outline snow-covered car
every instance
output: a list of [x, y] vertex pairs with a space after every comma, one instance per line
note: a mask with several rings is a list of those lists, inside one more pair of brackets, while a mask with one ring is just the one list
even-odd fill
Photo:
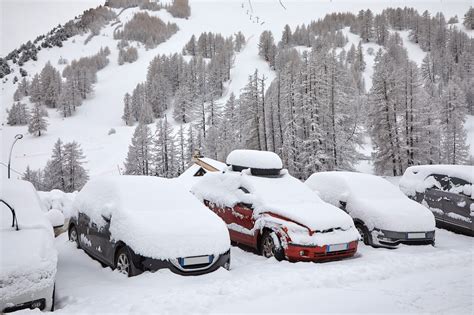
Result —
[[57, 262], [57, 252], [54, 246], [54, 236], [53, 229], [45, 214], [36, 191], [31, 183], [25, 181], [9, 179], [1, 181], [0, 198], [0, 314], [25, 309], [54, 310], [54, 290]]
[[325, 201], [347, 212], [352, 218], [365, 244], [374, 246], [395, 247], [401, 243], [406, 244], [435, 244], [435, 222], [433, 214], [425, 207], [408, 198], [394, 185], [385, 179], [374, 175], [353, 172], [333, 171], [315, 173], [308, 178], [305, 183]]
[[474, 236], [474, 225], [473, 221], [474, 213], [474, 191], [472, 186], [474, 182], [474, 166], [460, 165], [424, 165], [408, 167], [399, 183], [399, 187], [407, 196], [429, 208], [433, 213], [435, 217], [437, 226], [443, 228], [468, 235]]
[[229, 269], [230, 263], [230, 244], [229, 235], [225, 226], [216, 215], [209, 212], [193, 195], [174, 180], [155, 177], [137, 176], [111, 176], [89, 181], [78, 194], [73, 205], [73, 213], [69, 227], [69, 239], [74, 242], [88, 254], [102, 263], [130, 276], [137, 275], [144, 271], [154, 271], [165, 268], [182, 275], [197, 275], [212, 272], [221, 267]]
[[227, 159], [228, 168], [221, 173], [209, 173], [203, 176], [201, 180], [193, 186], [192, 192], [227, 224], [232, 242], [252, 247], [265, 257], [274, 257], [278, 260], [301, 261], [324, 261], [352, 257], [357, 250], [359, 235], [350, 216], [339, 209], [324, 202], [299, 180], [288, 174], [287, 170], [282, 169], [282, 161], [275, 153], [263, 151], [235, 150], [230, 153]]

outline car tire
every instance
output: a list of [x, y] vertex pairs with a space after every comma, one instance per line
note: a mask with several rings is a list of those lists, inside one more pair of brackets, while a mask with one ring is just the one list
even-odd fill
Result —
[[266, 230], [263, 234], [260, 241], [260, 254], [266, 258], [275, 257], [276, 260], [281, 261], [285, 259], [284, 251], [280, 244], [276, 245], [274, 240], [274, 236], [275, 237], [279, 239], [277, 235], [272, 235], [272, 233], [275, 234], [275, 232]]
[[372, 245], [371, 242], [370, 232], [369, 231], [367, 227], [362, 223], [356, 223], [355, 225], [359, 233], [360, 234], [365, 245]]
[[134, 271], [131, 254], [127, 246], [121, 246], [117, 252], [115, 260], [114, 269], [130, 277], [135, 276]]
[[80, 246], [79, 239], [79, 235], [77, 231], [77, 229], [75, 225], [72, 225], [69, 229], [68, 234], [69, 240], [76, 243], [76, 246], [79, 250]]

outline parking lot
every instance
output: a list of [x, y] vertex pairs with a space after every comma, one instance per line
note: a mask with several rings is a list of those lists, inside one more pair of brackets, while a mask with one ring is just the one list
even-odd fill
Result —
[[133, 278], [128, 278], [108, 268], [102, 268], [99, 262], [93, 260], [67, 240], [67, 235], [63, 234], [56, 239], [56, 246], [59, 252], [58, 271], [56, 283], [56, 310], [60, 313], [90, 313], [105, 314], [128, 313], [157, 313], [164, 314], [265, 312], [269, 313], [288, 312], [358, 312], [372, 312], [379, 313], [386, 309], [396, 313], [418, 313], [423, 312], [473, 314], [473, 263], [474, 243], [472, 238], [436, 229], [436, 246], [401, 246], [394, 250], [373, 248], [361, 245], [355, 258], [321, 264], [278, 262], [274, 259], [267, 259], [233, 246], [231, 271], [221, 269], [211, 274], [194, 277], [183, 277], [164, 270], [153, 273], [145, 273]]

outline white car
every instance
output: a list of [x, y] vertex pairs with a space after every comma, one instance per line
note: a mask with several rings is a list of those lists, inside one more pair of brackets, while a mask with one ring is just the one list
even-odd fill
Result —
[[54, 290], [57, 262], [57, 252], [54, 246], [54, 235], [52, 226], [45, 214], [36, 191], [31, 183], [25, 181], [9, 179], [11, 180], [2, 180], [0, 190], [0, 301], [0, 313], [12, 312], [17, 310], [38, 308], [42, 310], [54, 310]]
[[308, 178], [305, 183], [320, 196], [323, 200], [344, 210], [352, 217], [363, 239], [365, 244], [376, 246], [395, 247], [401, 243], [408, 244], [435, 244], [435, 220], [433, 214], [425, 207], [407, 197], [395, 186], [383, 178], [372, 175], [353, 172], [335, 172], [317, 172]]

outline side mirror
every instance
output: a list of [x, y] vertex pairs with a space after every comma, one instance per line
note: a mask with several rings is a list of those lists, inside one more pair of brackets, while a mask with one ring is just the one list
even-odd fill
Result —
[[63, 214], [60, 210], [56, 209], [51, 209], [45, 214], [53, 227], [54, 229], [63, 227], [65, 220], [65, 218]]

